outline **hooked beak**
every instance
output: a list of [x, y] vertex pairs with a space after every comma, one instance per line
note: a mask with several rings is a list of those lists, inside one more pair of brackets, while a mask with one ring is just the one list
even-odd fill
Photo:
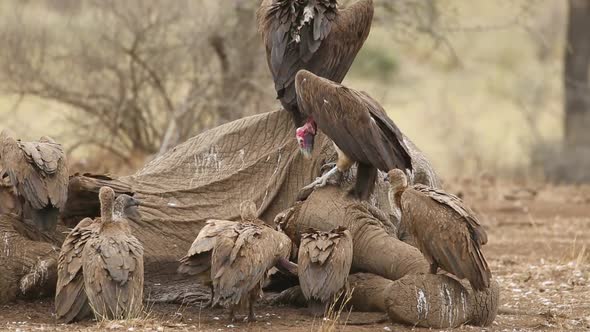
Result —
[[303, 138], [299, 145], [301, 153], [303, 154], [306, 159], [311, 159], [312, 151], [313, 151], [315, 135], [308, 133], [306, 133]]
[[135, 206], [139, 206], [141, 205], [141, 201], [135, 198], [132, 198], [132, 204], [130, 205]]

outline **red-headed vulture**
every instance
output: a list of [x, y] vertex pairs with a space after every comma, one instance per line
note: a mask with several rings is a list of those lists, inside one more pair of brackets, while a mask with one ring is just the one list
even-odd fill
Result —
[[302, 126], [307, 117], [298, 110], [294, 82], [298, 70], [305, 69], [336, 82], [341, 82], [344, 78], [370, 31], [374, 9], [372, 0], [359, 0], [345, 8], [339, 8], [336, 0], [263, 0], [257, 12], [258, 25], [265, 44], [268, 65], [274, 80], [277, 96], [285, 110], [291, 113], [296, 127]]
[[457, 197], [441, 190], [421, 185], [408, 186], [407, 176], [399, 170], [393, 170], [388, 173], [388, 179], [390, 183], [389, 197], [391, 204], [401, 210], [401, 221], [413, 236], [419, 249], [431, 265], [431, 273], [435, 274], [439, 267], [461, 279], [467, 278], [475, 290], [482, 290], [490, 287], [491, 271], [481, 250], [481, 246], [487, 243], [487, 235], [484, 229], [480, 224], [474, 212], [470, 209]]
[[314, 119], [297, 130], [297, 137], [300, 149], [310, 153], [313, 148], [313, 137], [316, 133], [316, 128], [320, 129], [334, 142], [338, 156], [336, 167], [304, 189], [315, 186], [321, 186], [326, 184], [327, 179], [336, 173], [341, 173], [347, 170], [356, 162], [358, 166], [356, 183], [352, 192], [357, 198], [367, 200], [373, 190], [379, 169], [384, 172], [394, 169], [400, 169], [410, 173], [412, 169], [412, 159], [404, 142], [402, 133], [380, 105], [375, 100], [365, 93], [348, 88], [340, 84], [318, 76], [308, 71], [302, 70], [296, 75], [296, 86], [299, 110]]

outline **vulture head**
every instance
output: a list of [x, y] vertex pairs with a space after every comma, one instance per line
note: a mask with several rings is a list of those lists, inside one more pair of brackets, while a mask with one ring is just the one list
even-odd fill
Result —
[[254, 202], [250, 200], [244, 200], [240, 205], [240, 213], [242, 220], [253, 220], [257, 219], [257, 210], [256, 206]]
[[116, 199], [114, 203], [114, 215], [121, 217], [128, 217], [132, 219], [138, 215], [137, 206], [140, 206], [140, 201], [126, 194], [120, 194]]
[[386, 180], [390, 183], [390, 190], [394, 192], [398, 192], [403, 190], [408, 187], [408, 181], [406, 175], [402, 170], [398, 169], [393, 169], [388, 172]]
[[[298, 105], [301, 112], [310, 115], [310, 108], [315, 106], [310, 103], [320, 97], [315, 94], [319, 92], [317, 84], [319, 77], [306, 70], [301, 70], [296, 74], [295, 83], [297, 94]], [[304, 125], [296, 129], [296, 137], [300, 150], [306, 158], [310, 158], [314, 143], [314, 139], [317, 132], [317, 126], [313, 118], [310, 116]]]

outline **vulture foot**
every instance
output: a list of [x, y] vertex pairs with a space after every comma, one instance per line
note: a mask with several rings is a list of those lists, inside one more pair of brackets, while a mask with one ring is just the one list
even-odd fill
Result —
[[430, 273], [433, 274], [437, 274], [438, 268], [438, 264], [434, 262], [430, 264]]
[[[320, 177], [316, 178], [316, 180], [308, 185], [302, 188], [302, 190], [312, 190], [316, 188], [324, 187], [327, 184], [336, 184], [336, 186], [339, 182], [338, 181], [342, 173], [337, 167], [333, 167], [331, 170], [324, 174]], [[335, 179], [331, 178], [335, 177]]]

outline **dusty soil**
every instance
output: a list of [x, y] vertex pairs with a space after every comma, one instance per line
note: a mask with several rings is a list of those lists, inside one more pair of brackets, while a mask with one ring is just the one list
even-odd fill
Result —
[[[590, 329], [590, 187], [519, 186], [515, 185], [502, 186], [484, 180], [478, 181], [463, 181], [454, 186], [449, 186], [451, 191], [463, 193], [469, 202], [482, 214], [489, 236], [489, 243], [484, 249], [494, 275], [502, 287], [500, 313], [491, 327], [486, 331], [560, 331], [567, 330], [582, 331]], [[34, 330], [87, 331], [115, 330], [178, 331], [188, 330], [219, 331], [241, 330], [314, 331], [329, 327], [331, 322], [307, 317], [302, 309], [281, 307], [260, 306], [257, 311], [260, 320], [255, 323], [240, 322], [231, 324], [227, 322], [225, 312], [221, 309], [201, 309], [194, 305], [155, 304], [149, 307], [147, 317], [136, 321], [100, 323], [92, 322], [70, 325], [55, 325], [52, 300], [31, 302], [21, 302], [0, 307], [0, 330], [30, 331]], [[401, 331], [414, 329], [395, 324], [387, 323], [357, 325], [378, 320], [384, 316], [379, 313], [354, 313], [342, 313], [343, 318], [349, 317], [347, 325], [343, 325], [344, 319], [336, 326], [336, 330], [355, 331]], [[482, 328], [463, 326], [456, 331], [478, 331]]]

